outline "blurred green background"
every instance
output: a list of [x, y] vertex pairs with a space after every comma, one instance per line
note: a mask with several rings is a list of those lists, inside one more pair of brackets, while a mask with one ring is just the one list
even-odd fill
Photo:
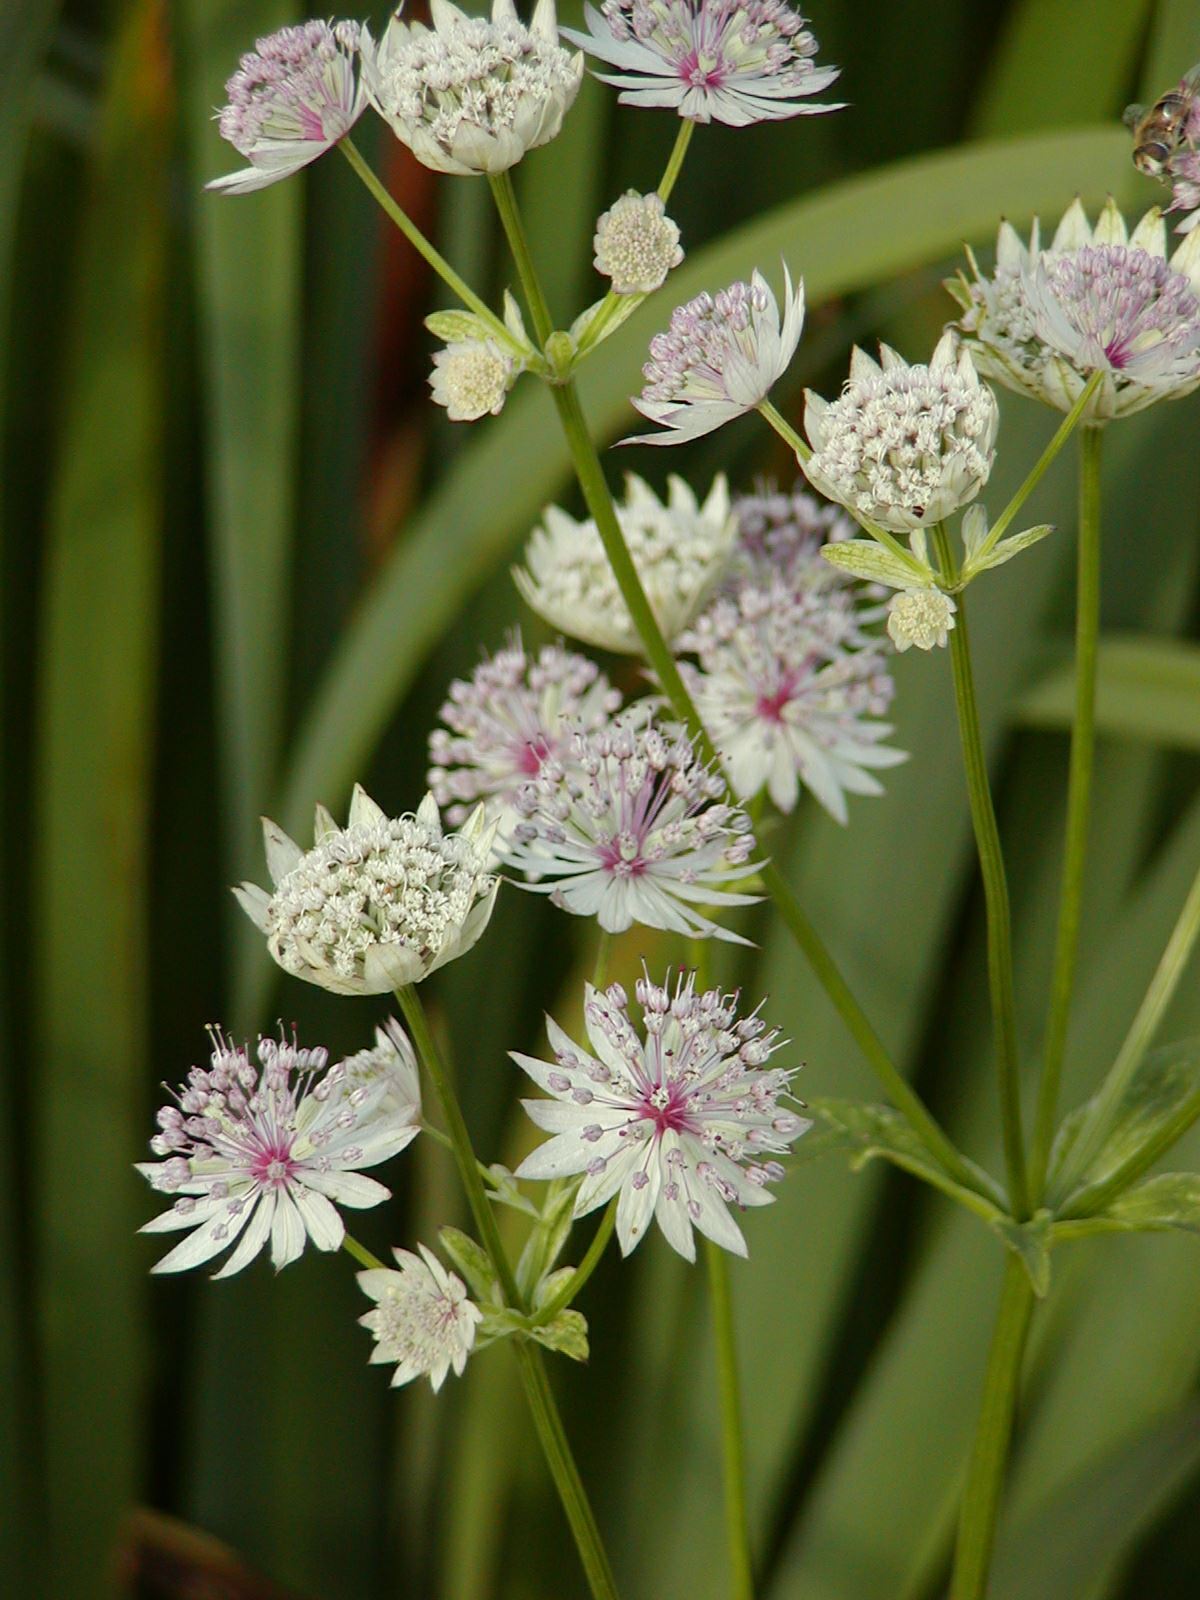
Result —
[[[502, 1348], [483, 1354], [441, 1394], [390, 1390], [368, 1355], [348, 1259], [308, 1256], [276, 1280], [264, 1260], [230, 1282], [150, 1280], [155, 1245], [134, 1235], [159, 1204], [135, 1174], [162, 1091], [203, 1054], [205, 1021], [268, 1028], [279, 1015], [336, 1052], [365, 1044], [381, 1009], [275, 981], [225, 885], [262, 872], [255, 819], [265, 809], [304, 836], [315, 799], [340, 812], [357, 777], [393, 812], [421, 798], [426, 737], [448, 682], [523, 618], [506, 570], [546, 499], [573, 495], [547, 397], [523, 384], [500, 418], [456, 428], [427, 402], [430, 341], [420, 323], [441, 292], [334, 154], [300, 178], [244, 200], [205, 195], [201, 183], [235, 163], [210, 122], [225, 79], [256, 34], [301, 16], [276, 0], [6, 0], [0, 11], [0, 645], [3, 651], [0, 978], [0, 1571], [12, 1596], [260, 1596], [572, 1599], [584, 1588]], [[690, 255], [664, 296], [639, 313], [585, 370], [584, 402], [606, 442], [626, 431], [645, 343], [676, 300], [786, 259], [808, 281], [810, 322], [779, 402], [793, 413], [802, 384], [836, 390], [853, 341], [882, 336], [922, 360], [953, 307], [939, 286], [967, 238], [988, 250], [999, 216], [1056, 218], [1076, 192], [1139, 212], [1161, 196], [1131, 170], [1123, 104], [1162, 93], [1200, 56], [1197, 0], [812, 0], [822, 59], [842, 64], [846, 113], [747, 130], [700, 129], [673, 206]], [[752, 1261], [733, 1265], [749, 1422], [751, 1507], [763, 1595], [779, 1600], [931, 1600], [942, 1592], [956, 1495], [1002, 1263], [997, 1242], [901, 1176], [825, 1163], [798, 1167], [751, 1229]], [[1186, 1239], [1130, 1237], [1063, 1250], [1037, 1327], [995, 1577], [996, 1600], [1180, 1597], [1200, 1589], [1200, 1262]], [[1110, 1060], [1200, 857], [1200, 458], [1196, 396], [1110, 429], [1105, 457], [1105, 632], [1097, 806], [1068, 1094], [1078, 1100]], [[973, 1155], [995, 1159], [982, 921], [944, 657], [897, 660], [896, 743], [914, 755], [841, 831], [809, 805], [770, 841], [892, 1048]], [[628, 1265], [607, 1259], [581, 1305], [592, 1316], [592, 1362], [554, 1375], [628, 1597], [719, 1596], [725, 1587], [714, 1376], [701, 1280], [653, 1237]], [[973, 591], [973, 630], [1014, 888], [1018, 975], [1030, 1059], [1044, 1010], [1063, 802], [1074, 478], [1068, 451], [1029, 508], [1062, 531]], [[483, 944], [428, 985], [483, 1152], [515, 1161], [523, 1138], [508, 1048], [538, 1048], [542, 1006], [569, 1017], [587, 954], [582, 927], [509, 890]], [[618, 110], [614, 92], [588, 81], [562, 135], [515, 174], [536, 250], [561, 321], [593, 297], [592, 220], [625, 186], [653, 187], [676, 128], [670, 115]], [[793, 1039], [807, 1093], [873, 1095], [856, 1052], [788, 941], [759, 917], [760, 950], [727, 967]], [[495, 295], [511, 277], [482, 182], [434, 178], [367, 122], [362, 137], [397, 194], [471, 281]], [[418, 1147], [388, 1170], [397, 1202], [362, 1219], [372, 1248], [429, 1237], [459, 1203], [439, 1150]], [[611, 469], [790, 479], [795, 469], [756, 422], [739, 423], [691, 451], [609, 457]], [[992, 504], [1000, 505], [1053, 428], [1051, 415], [1006, 396]], [[1166, 1038], [1200, 1028], [1200, 985], [1184, 983]], [[618, 959], [675, 954], [634, 932]], [[238, 1578], [224, 1545], [265, 1578]]]

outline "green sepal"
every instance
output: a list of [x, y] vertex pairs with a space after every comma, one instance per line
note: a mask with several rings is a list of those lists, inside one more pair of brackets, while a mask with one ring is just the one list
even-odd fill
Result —
[[476, 1299], [485, 1304], [502, 1299], [499, 1284], [488, 1255], [478, 1243], [460, 1230], [451, 1226], [444, 1226], [439, 1231], [439, 1240], [444, 1251], [468, 1285]]
[[927, 564], [922, 564], [916, 556], [908, 557], [897, 554], [872, 540], [855, 539], [823, 545], [821, 554], [831, 564], [863, 580], [878, 582], [895, 589], [904, 590], [936, 584], [936, 576]]
[[1024, 1222], [1017, 1222], [1007, 1216], [999, 1218], [991, 1224], [1007, 1248], [1012, 1251], [1024, 1268], [1035, 1294], [1043, 1299], [1049, 1290], [1051, 1277], [1050, 1250], [1053, 1234], [1051, 1212], [1041, 1209], [1030, 1219]]

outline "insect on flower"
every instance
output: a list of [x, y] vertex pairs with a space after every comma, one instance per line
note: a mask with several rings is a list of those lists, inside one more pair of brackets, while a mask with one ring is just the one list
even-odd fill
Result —
[[1132, 132], [1134, 141], [1132, 160], [1137, 170], [1149, 177], [1168, 179], [1172, 160], [1183, 148], [1194, 149], [1200, 125], [1200, 63], [1187, 73], [1177, 86], [1163, 95], [1149, 108], [1139, 104], [1127, 106], [1123, 119]]

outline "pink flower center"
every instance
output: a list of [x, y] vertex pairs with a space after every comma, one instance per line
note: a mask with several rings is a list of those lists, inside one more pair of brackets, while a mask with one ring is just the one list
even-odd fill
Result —
[[667, 1131], [683, 1131], [688, 1127], [687, 1102], [686, 1096], [675, 1084], [660, 1084], [643, 1098], [639, 1110], [644, 1118], [653, 1124], [655, 1137], [660, 1138]]
[[279, 1188], [286, 1184], [294, 1169], [290, 1153], [290, 1146], [280, 1145], [265, 1146], [257, 1155], [251, 1168], [252, 1174], [259, 1183], [269, 1187]]
[[681, 59], [678, 69], [680, 78], [694, 88], [718, 89], [723, 85], [725, 75], [719, 63], [708, 66], [702, 64], [698, 52], [694, 50]]
[[759, 695], [756, 704], [756, 714], [760, 719], [775, 724], [781, 724], [783, 720], [783, 710], [792, 697], [794, 685], [790, 680], [786, 680], [772, 695]]
[[549, 753], [547, 742], [542, 737], [535, 740], [525, 740], [519, 747], [516, 759], [518, 771], [532, 777], [536, 777]]

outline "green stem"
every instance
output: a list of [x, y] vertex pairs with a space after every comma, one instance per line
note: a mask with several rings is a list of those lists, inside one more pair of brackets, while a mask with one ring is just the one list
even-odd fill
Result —
[[339, 147], [353, 169], [390, 219], [457, 297], [487, 324], [507, 348], [513, 344], [512, 336], [502, 322], [425, 237], [394, 199], [348, 136], [340, 140]]
[[710, 1240], [705, 1239], [705, 1253], [711, 1299], [719, 1384], [724, 1480], [726, 1530], [731, 1570], [731, 1594], [734, 1600], [753, 1600], [754, 1592], [746, 1501], [742, 1418], [734, 1321], [727, 1260], [724, 1251]]
[[539, 344], [543, 349], [553, 330], [553, 322], [546, 299], [538, 278], [522, 223], [510, 172], [506, 170], [488, 177], [494, 199], [513, 257], [529, 309]]
[[[614, 503], [572, 380], [550, 385], [582, 493], [647, 659], [676, 716], [687, 727], [702, 758], [718, 772], [729, 790], [727, 777], [650, 606], [625, 541]], [[792, 888], [770, 862], [761, 871], [763, 882], [786, 924], [888, 1094], [910, 1121], [934, 1158], [967, 1187], [980, 1193], [978, 1174], [969, 1167], [891, 1061], [884, 1046], [804, 912]], [[511, 185], [505, 173], [491, 183], [535, 325], [548, 324], [549, 315], [525, 238]]]
[[[515, 1341], [515, 1353], [538, 1435], [575, 1540], [595, 1600], [617, 1600], [617, 1592], [602, 1540], [583, 1486], [538, 1351], [523, 1339]], [[415, 985], [397, 990], [397, 998], [416, 1050], [436, 1092], [478, 1233], [496, 1272], [506, 1300], [512, 1308], [523, 1313], [525, 1307], [489, 1203], [464, 1118]]]
[[950, 1600], [984, 1600], [995, 1537], [996, 1524], [1011, 1441], [1022, 1363], [1035, 1296], [1023, 1266], [1012, 1256], [1007, 1257], [1002, 1292], [984, 1380], [983, 1395], [960, 1508]]
[[[1133, 1078], [1144, 1058], [1200, 936], [1200, 875], [1198, 871], [1146, 993], [1119, 1052], [1079, 1131], [1055, 1194], [1067, 1195], [1102, 1150]], [[1146, 1170], [1195, 1120], [1196, 1112], [1186, 1102], [1169, 1124], [1156, 1131], [1153, 1143], [1134, 1153], [1100, 1184], [1093, 1185], [1073, 1198], [1063, 1214], [1070, 1216], [1092, 1213]], [[1143, 1161], [1143, 1152], [1152, 1149], [1153, 1153]]]
[[769, 399], [764, 399], [757, 407], [759, 412], [777, 434], [793, 451], [802, 464], [812, 457], [812, 449], [773, 404]]
[[386, 1269], [386, 1264], [378, 1258], [349, 1233], [345, 1233], [342, 1242], [343, 1249], [362, 1267], [371, 1270]]
[[665, 205], [669, 199], [679, 176], [695, 129], [695, 124], [689, 119], [682, 119], [670, 156], [656, 193]]
[[[1028, 1192], [1022, 1123], [1009, 898], [1004, 862], [989, 782], [973, 674], [965, 599], [960, 595], [955, 628], [950, 635], [954, 689], [971, 815], [984, 886], [988, 936], [988, 963], [1004, 1148], [1011, 1206], [1018, 1221], [1028, 1215]], [[957, 574], [946, 528], [940, 523], [933, 532], [943, 580], [952, 584]]]
[[530, 1314], [528, 1320], [531, 1325], [540, 1326], [552, 1322], [557, 1315], [573, 1303], [588, 1281], [598, 1265], [611, 1238], [615, 1224], [617, 1203], [615, 1198], [607, 1208], [583, 1258], [571, 1277], [557, 1294], [537, 1311]]
[[1051, 994], [1031, 1158], [1031, 1178], [1034, 1196], [1041, 1196], [1053, 1137], [1069, 1028], [1071, 1002], [1077, 965], [1094, 762], [1096, 680], [1101, 594], [1100, 487], [1101, 429], [1088, 426], [1080, 433], [1079, 510], [1075, 647], [1075, 704], [1070, 748], [1065, 847]]

